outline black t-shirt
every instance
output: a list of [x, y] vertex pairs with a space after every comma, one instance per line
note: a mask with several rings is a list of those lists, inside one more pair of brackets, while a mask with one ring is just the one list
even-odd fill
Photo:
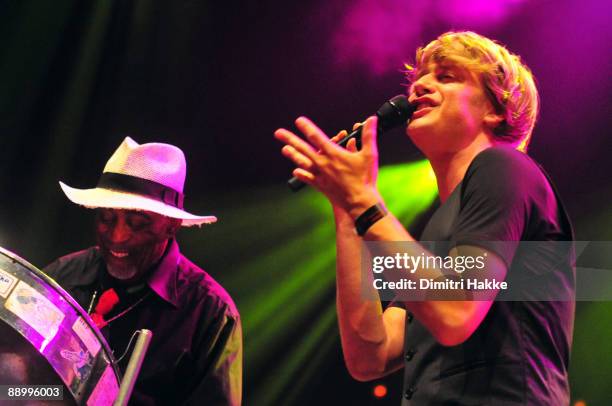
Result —
[[[575, 306], [573, 301], [496, 301], [476, 331], [463, 344], [447, 347], [440, 345], [424, 326], [408, 312], [405, 335], [404, 405], [567, 405], [569, 401], [568, 370]], [[452, 245], [481, 246], [499, 255], [508, 266], [507, 281], [517, 277], [529, 281], [539, 278], [538, 287], [546, 286], [551, 298], [573, 297], [575, 277], [571, 256], [563, 264], [547, 265], [552, 259], [546, 249], [521, 252], [519, 245], [489, 243], [499, 241], [571, 241], [573, 237], [571, 225], [559, 198], [547, 176], [529, 156], [508, 147], [494, 147], [481, 152], [471, 163], [462, 182], [432, 216], [421, 237], [421, 241], [450, 241]]]

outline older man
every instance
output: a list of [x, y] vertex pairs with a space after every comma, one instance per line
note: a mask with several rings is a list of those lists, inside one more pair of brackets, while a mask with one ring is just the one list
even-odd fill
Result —
[[[503, 46], [470, 31], [444, 34], [417, 52], [416, 67], [409, 70], [409, 101], [417, 108], [407, 127], [407, 135], [430, 161], [437, 181], [441, 204], [420, 236], [422, 241], [448, 241], [453, 249], [437, 255], [457, 256], [477, 252], [487, 258], [482, 275], [490, 279], [536, 281], [545, 276], [548, 284], [541, 286], [535, 301], [421, 301], [399, 298], [384, 311], [380, 302], [366, 300], [362, 294], [360, 256], [363, 241], [415, 241], [393, 215], [388, 213], [376, 185], [378, 164], [375, 116], [364, 122], [362, 149], [358, 151], [354, 140], [343, 150], [306, 118], [298, 118], [295, 123], [310, 143], [281, 128], [274, 135], [285, 144], [282, 152], [298, 166], [293, 175], [321, 191], [332, 204], [336, 223], [337, 259], [337, 307], [344, 356], [350, 373], [359, 380], [376, 379], [404, 366], [404, 405], [560, 405], [569, 403], [568, 367], [574, 315], [574, 275], [570, 255], [559, 259], [540, 249], [527, 253], [516, 250], [516, 244], [493, 244], [502, 241], [564, 241], [573, 239], [571, 227], [558, 195], [545, 173], [525, 153], [538, 113], [538, 95], [530, 70]], [[402, 272], [401, 278], [438, 280], [446, 278], [441, 269], [419, 267], [415, 272]], [[428, 251], [414, 242], [408, 254], [419, 257]], [[400, 188], [410, 190], [411, 178]]]
[[[181, 254], [174, 235], [181, 227], [216, 222], [215, 216], [196, 216], [183, 210], [183, 189], [186, 172], [184, 153], [175, 146], [159, 143], [138, 144], [128, 136], [108, 161], [96, 187], [92, 189], [74, 189], [60, 182], [62, 190], [72, 202], [96, 210], [95, 227], [97, 246], [62, 257], [45, 268], [45, 272], [55, 279], [85, 308], [92, 311], [92, 318], [101, 329], [117, 358], [125, 351], [135, 330], [144, 328], [153, 331], [153, 337], [132, 396], [132, 404], [240, 405], [241, 401], [242, 369], [242, 339], [239, 313], [227, 292], [205, 272]], [[127, 356], [119, 365], [125, 371]]]

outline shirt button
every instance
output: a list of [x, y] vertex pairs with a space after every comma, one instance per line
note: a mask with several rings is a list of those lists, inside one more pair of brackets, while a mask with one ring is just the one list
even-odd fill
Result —
[[410, 387], [405, 391], [404, 396], [407, 399], [411, 399], [414, 393], [416, 392], [417, 388], [415, 387]]
[[412, 313], [408, 311], [407, 318], [408, 323], [412, 323], [414, 317]]
[[407, 361], [411, 361], [416, 353], [417, 353], [417, 350], [413, 348], [409, 349], [408, 349], [405, 354], [405, 360]]

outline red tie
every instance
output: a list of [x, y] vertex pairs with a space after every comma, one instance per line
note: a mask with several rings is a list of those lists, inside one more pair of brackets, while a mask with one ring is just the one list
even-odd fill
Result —
[[119, 298], [115, 291], [111, 288], [103, 292], [95, 308], [95, 312], [90, 315], [92, 319], [98, 328], [101, 329], [107, 325], [107, 323], [104, 318], [119, 302]]

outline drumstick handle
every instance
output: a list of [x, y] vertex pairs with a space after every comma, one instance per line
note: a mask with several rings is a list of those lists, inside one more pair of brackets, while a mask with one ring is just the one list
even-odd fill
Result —
[[153, 334], [150, 330], [143, 329], [138, 331], [139, 335], [125, 372], [119, 389], [119, 393], [114, 403], [114, 406], [126, 406], [132, 393], [133, 388], [139, 373]]

